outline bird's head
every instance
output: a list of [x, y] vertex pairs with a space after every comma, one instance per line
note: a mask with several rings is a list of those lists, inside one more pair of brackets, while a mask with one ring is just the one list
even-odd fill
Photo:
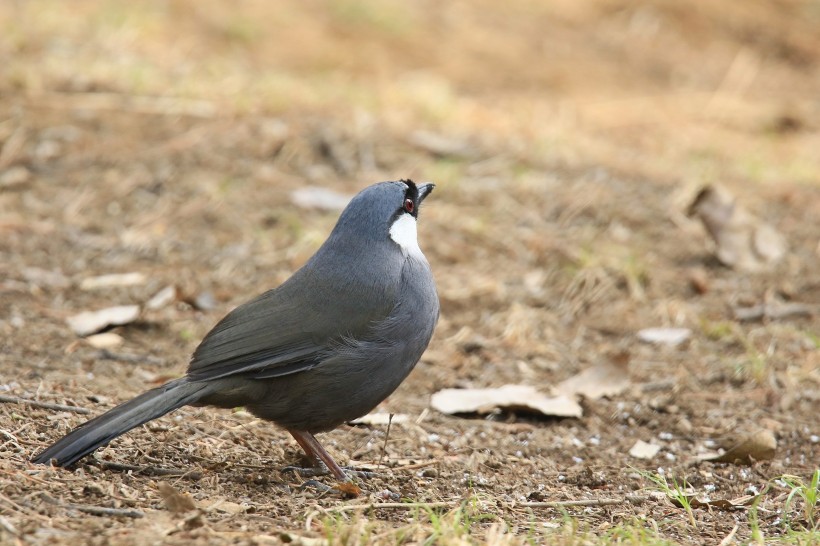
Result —
[[418, 243], [416, 224], [421, 203], [432, 191], [435, 186], [431, 183], [417, 184], [410, 180], [398, 181], [382, 182], [367, 187], [352, 199], [343, 212], [329, 240], [337, 244], [341, 242], [354, 243], [380, 244], [386, 241], [394, 245], [405, 255], [422, 256]]

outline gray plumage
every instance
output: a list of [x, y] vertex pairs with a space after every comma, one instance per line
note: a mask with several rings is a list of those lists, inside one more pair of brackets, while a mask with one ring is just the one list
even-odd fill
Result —
[[49, 448], [38, 454], [32, 461], [67, 466], [130, 429], [184, 405], [232, 407], [243, 406], [258, 417], [269, 420], [290, 431], [309, 456], [319, 457], [340, 479], [338, 467], [311, 436], [368, 413], [398, 387], [414, 367], [430, 341], [440, 311], [430, 266], [422, 254], [405, 249], [391, 237], [394, 223], [412, 216], [413, 244], [416, 217], [420, 203], [432, 190], [433, 184], [417, 186], [410, 180], [375, 184], [360, 192], [346, 207], [329, 237], [313, 257], [285, 283], [234, 309], [207, 334], [194, 353], [186, 376], [147, 392], [78, 427]]

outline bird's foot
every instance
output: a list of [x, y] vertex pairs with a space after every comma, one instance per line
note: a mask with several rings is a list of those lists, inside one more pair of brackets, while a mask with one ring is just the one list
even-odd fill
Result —
[[357, 485], [351, 481], [340, 482], [332, 486], [327, 485], [312, 479], [301, 484], [296, 490], [302, 492], [308, 488], [316, 489], [321, 494], [336, 492], [341, 494], [341, 496], [355, 498], [362, 494], [362, 490]]
[[[314, 479], [309, 479], [298, 487], [298, 491], [302, 491], [309, 487], [315, 489], [321, 494], [335, 491], [347, 497], [357, 497], [362, 494], [362, 490], [356, 484], [354, 480], [358, 477], [364, 479], [374, 477], [375, 473], [353, 469], [348, 467], [339, 467], [344, 473], [340, 480], [340, 476], [336, 476], [338, 481], [335, 485], [331, 486], [326, 485]], [[295, 466], [289, 466], [282, 469], [281, 472], [291, 472], [303, 478], [312, 478], [334, 473], [329, 470], [324, 464], [307, 468]]]

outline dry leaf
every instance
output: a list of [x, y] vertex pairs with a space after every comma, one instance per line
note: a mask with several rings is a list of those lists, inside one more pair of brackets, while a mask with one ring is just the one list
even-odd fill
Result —
[[167, 482], [158, 482], [158, 489], [163, 499], [166, 509], [175, 514], [181, 514], [197, 509], [193, 500], [189, 495], [180, 493]]
[[767, 429], [762, 429], [757, 432], [745, 437], [728, 449], [722, 454], [705, 458], [703, 460], [714, 462], [722, 462], [738, 464], [750, 464], [755, 461], [769, 460], [773, 459], [776, 451], [777, 442], [773, 432]]
[[764, 269], [782, 259], [786, 251], [786, 243], [782, 236], [771, 226], [759, 220], [737, 203], [736, 198], [724, 188], [716, 186], [707, 186], [701, 190], [689, 208], [688, 214], [699, 218], [714, 241], [716, 246], [715, 255], [724, 265], [741, 270], [754, 271]]
[[629, 451], [629, 455], [635, 458], [644, 459], [652, 459], [661, 450], [661, 446], [654, 444], [643, 442], [642, 440], [638, 440]]
[[292, 202], [299, 207], [307, 209], [316, 209], [330, 211], [336, 211], [343, 210], [352, 198], [350, 194], [343, 194], [327, 188], [314, 186], [307, 186], [291, 192], [290, 197]]
[[95, 334], [85, 337], [85, 342], [91, 346], [98, 349], [108, 349], [116, 347], [120, 345], [124, 342], [124, 338], [116, 333], [110, 332]]
[[408, 140], [411, 144], [436, 156], [443, 157], [453, 157], [468, 158], [474, 156], [476, 152], [466, 141], [449, 137], [429, 131], [422, 130], [418, 130], [413, 132], [408, 136]]
[[136, 272], [131, 273], [117, 274], [110, 274], [86, 278], [81, 282], [80, 287], [83, 290], [91, 290], [103, 288], [140, 285], [146, 283], [146, 278], [144, 274]]
[[[741, 508], [751, 505], [758, 496], [756, 495], [747, 495], [733, 499], [711, 499], [707, 497], [699, 497], [696, 495], [686, 495], [689, 505], [693, 508], [716, 508], [724, 510], [729, 510]], [[670, 496], [669, 499], [675, 506], [684, 507], [679, 499]]]
[[249, 504], [242, 504], [221, 499], [214, 502], [208, 507], [208, 511], [216, 511], [233, 515], [244, 513], [248, 511], [251, 507]]
[[157, 310], [166, 306], [176, 300], [177, 296], [177, 288], [170, 284], [158, 292], [145, 303], [145, 308], [151, 310]]
[[3, 171], [0, 175], [0, 189], [6, 190], [15, 189], [23, 186], [31, 180], [32, 176], [31, 172], [25, 166], [15, 166]]
[[620, 355], [610, 360], [603, 361], [559, 383], [554, 389], [554, 393], [568, 397], [573, 397], [580, 394], [591, 401], [602, 397], [616, 395], [627, 389], [630, 383], [628, 372], [628, 355]]
[[361, 424], [375, 426], [384, 426], [390, 423], [394, 424], [401, 423], [409, 422], [409, 415], [405, 414], [393, 414], [382, 412], [374, 412], [349, 422], [352, 424]]
[[135, 305], [127, 305], [125, 306], [117, 306], [94, 311], [83, 312], [68, 318], [67, 321], [69, 326], [77, 335], [84, 336], [98, 332], [110, 326], [123, 325], [132, 322], [138, 318], [140, 310], [139, 306]]
[[475, 389], [444, 389], [434, 394], [431, 399], [431, 407], [445, 414], [470, 413], [489, 413], [497, 409], [516, 410], [521, 410], [540, 413], [547, 416], [566, 417], [581, 417], [583, 412], [581, 406], [572, 398], [565, 396], [548, 397], [529, 385], [507, 385], [497, 388]]
[[677, 346], [690, 338], [692, 331], [687, 328], [670, 328], [660, 327], [658, 328], [649, 328], [640, 330], [637, 334], [638, 339], [644, 342], [658, 344], [673, 346]]

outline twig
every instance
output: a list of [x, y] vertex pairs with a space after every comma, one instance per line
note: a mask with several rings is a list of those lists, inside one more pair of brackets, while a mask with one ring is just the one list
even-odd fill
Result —
[[127, 517], [134, 518], [140, 518], [144, 517], [144, 513], [138, 510], [130, 509], [124, 509], [112, 508], [90, 505], [65, 504], [65, 508], [74, 509], [89, 514], [101, 516]]
[[378, 466], [381, 467], [386, 453], [386, 449], [388, 441], [392, 423], [393, 417], [393, 413], [389, 413], [388, 422], [385, 437], [384, 443], [382, 447], [382, 451], [379, 459]]
[[451, 504], [447, 502], [434, 502], [426, 503], [422, 502], [408, 503], [394, 502], [396, 503], [375, 503], [351, 504], [323, 509], [326, 512], [346, 512], [358, 510], [389, 509], [403, 509], [426, 508], [442, 508], [449, 507]]
[[747, 307], [737, 307], [733, 308], [733, 313], [735, 318], [740, 321], [750, 321], [763, 318], [768, 319], [776, 319], [785, 318], [794, 315], [812, 316], [817, 311], [816, 306], [795, 302], [787, 303], [773, 302]]
[[624, 504], [628, 502], [635, 504], [641, 504], [650, 499], [646, 496], [628, 495], [621, 498], [588, 499], [581, 500], [559, 501], [531, 502], [525, 502], [520, 504], [520, 506], [531, 507], [559, 508], [566, 507], [592, 507], [616, 505]]
[[720, 542], [718, 546], [727, 546], [732, 543], [734, 537], [738, 530], [738, 524], [735, 524], [733, 528], [729, 534]]
[[413, 470], [437, 465], [441, 461], [437, 460], [431, 460], [427, 461], [406, 465], [402, 466], [391, 467], [392, 470]]
[[56, 403], [44, 402], [16, 397], [12, 396], [0, 395], [0, 403], [9, 403], [26, 404], [35, 407], [54, 410], [57, 411], [66, 411], [81, 414], [89, 414], [90, 410], [82, 407], [65, 405]]
[[182, 477], [194, 480], [198, 480], [202, 478], [202, 472], [193, 470], [187, 470], [171, 468], [166, 468], [150, 466], [141, 466], [118, 463], [97, 460], [101, 468], [108, 470], [123, 471], [131, 471], [139, 474], [151, 476], [161, 476]]
[[[441, 461], [437, 459], [425, 461], [405, 465], [397, 464], [395, 466], [387, 465], [382, 465], [386, 468], [392, 471], [402, 471], [413, 470], [438, 465]], [[378, 463], [368, 463], [364, 462], [358, 463], [354, 461], [351, 461], [351, 466], [357, 469], [378, 471], [383, 466]]]
[[147, 355], [113, 352], [106, 349], [102, 349], [96, 353], [95, 357], [104, 360], [110, 360], [133, 363], [141, 363], [145, 362], [153, 364], [160, 364], [165, 363], [163, 359]]
[[40, 497], [45, 501], [51, 504], [69, 509], [75, 510], [94, 515], [139, 518], [144, 517], [144, 513], [134, 509], [127, 509], [113, 508], [91, 505], [83, 505], [71, 503], [63, 503], [45, 493], [41, 493]]
[[19, 533], [15, 527], [4, 517], [0, 515], [0, 528], [4, 529], [10, 534], [15, 537], [19, 536]]

